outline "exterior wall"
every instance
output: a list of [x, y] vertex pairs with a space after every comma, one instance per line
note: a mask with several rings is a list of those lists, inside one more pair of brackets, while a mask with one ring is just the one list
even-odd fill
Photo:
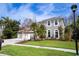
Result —
[[[49, 38], [55, 38], [55, 30], [58, 30], [58, 34], [58, 38], [55, 39], [58, 39], [60, 38], [59, 32], [59, 29], [58, 29], [60, 25], [61, 27], [62, 25], [63, 31], [63, 36], [64, 34], [64, 28], [65, 28], [63, 20], [57, 19], [53, 19], [52, 17], [51, 21], [50, 19], [43, 22], [42, 23], [46, 28], [46, 38], [48, 38], [48, 30], [50, 30], [50, 33], [51, 37]], [[59, 25], [55, 25], [55, 20], [57, 20], [58, 24]], [[50, 25], [48, 25], [48, 20], [49, 22], [50, 20]]]
[[19, 33], [17, 34], [18, 38], [20, 38], [25, 40], [29, 40], [32, 39], [34, 34], [32, 33]]
[[[47, 20], [37, 23], [39, 24], [37, 25], [43, 24], [45, 26], [46, 30], [46, 38], [50, 38], [48, 39], [54, 38], [59, 39], [60, 38], [59, 31], [59, 26], [62, 26], [63, 30], [63, 36], [64, 34], [64, 29], [65, 27], [63, 19], [62, 21], [61, 18], [52, 18]], [[18, 33], [18, 38], [23, 38], [21, 39], [29, 40], [33, 38], [34, 38], [34, 33]], [[58, 32], [58, 38], [55, 37], [55, 33], [56, 29]], [[50, 30], [50, 37], [48, 37], [48, 30]], [[58, 25], [55, 25], [55, 22], [57, 19]], [[50, 21], [50, 25], [48, 25], [48, 21]]]
[[[54, 30], [54, 38], [59, 39], [60, 38], [59, 31], [58, 29], [55, 29]], [[55, 37], [56, 34], [55, 33], [56, 30], [58, 31], [58, 38]]]

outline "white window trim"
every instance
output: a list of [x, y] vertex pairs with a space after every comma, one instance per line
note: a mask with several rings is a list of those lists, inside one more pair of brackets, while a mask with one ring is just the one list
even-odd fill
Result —
[[[51, 30], [49, 28], [47, 31], [47, 37], [50, 38], [51, 36]], [[50, 31], [50, 37], [48, 37], [49, 33], [48, 35], [48, 31]]]
[[[50, 26], [51, 26], [51, 21], [47, 21], [47, 25]], [[50, 22], [50, 25], [48, 25], [48, 22]]]
[[[54, 38], [59, 39], [59, 30], [57, 29], [56, 28], [54, 31]], [[57, 30], [58, 32], [58, 38], [55, 37], [55, 31]]]
[[55, 19], [54, 22], [54, 26], [60, 26], [59, 25], [59, 21], [57, 20], [58, 25], [57, 23], [57, 25], [55, 25]]

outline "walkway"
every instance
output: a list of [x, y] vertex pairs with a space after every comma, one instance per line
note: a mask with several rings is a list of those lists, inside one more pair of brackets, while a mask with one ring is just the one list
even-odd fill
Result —
[[47, 47], [39, 46], [29, 45], [19, 44], [15, 44], [18, 42], [25, 41], [22, 39], [14, 38], [16, 39], [8, 39], [4, 40], [4, 44], [3, 42], [2, 46], [8, 45], [12, 45], [23, 46], [36, 48], [40, 48], [52, 50], [57, 50], [61, 51], [68, 52], [76, 53], [75, 50], [69, 49], [59, 48], [51, 47]]
[[4, 46], [10, 44], [14, 44], [18, 42], [24, 41], [24, 39], [15, 38], [13, 39], [5, 39], [3, 44], [1, 45]]
[[0, 56], [10, 56], [5, 54], [4, 54], [0, 54]]
[[[21, 39], [16, 38], [12, 39], [4, 39], [4, 43], [2, 43], [2, 47], [3, 46], [11, 44], [14, 44], [18, 42], [24, 41], [24, 39]], [[4, 54], [0, 54], [0, 56], [10, 56], [5, 54]]]
[[46, 47], [38, 46], [30, 45], [18, 44], [10, 44], [12, 45], [23, 46], [36, 48], [40, 48], [52, 50], [57, 50], [67, 52], [76, 53], [75, 50], [69, 49], [60, 48], [50, 47]]

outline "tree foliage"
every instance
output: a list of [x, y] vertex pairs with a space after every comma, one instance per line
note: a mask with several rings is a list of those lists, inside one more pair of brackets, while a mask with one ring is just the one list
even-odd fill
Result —
[[6, 27], [4, 28], [2, 38], [6, 38], [4, 39], [11, 38], [15, 38], [17, 36], [17, 32], [19, 29], [19, 23], [20, 25], [19, 21], [13, 20], [8, 17], [2, 17], [1, 23], [2, 21], [3, 23], [2, 24]]
[[76, 38], [79, 39], [79, 16], [77, 17], [76, 18], [76, 31], [74, 32], [74, 22], [71, 23], [73, 24], [71, 24], [67, 26], [66, 26], [65, 30], [65, 34], [66, 40], [70, 40], [74, 39], [74, 33], [77, 33], [76, 34]]
[[61, 25], [58, 29], [59, 29], [60, 39], [60, 40], [64, 40], [63, 31], [63, 29]]
[[36, 30], [37, 32], [37, 27], [38, 27], [36, 23], [32, 23], [30, 27], [31, 27], [31, 28], [34, 32], [34, 40], [36, 40], [37, 35], [35, 34], [37, 34]]
[[[79, 17], [78, 15], [76, 22], [76, 29], [75, 34], [76, 32], [76, 39], [79, 39]], [[73, 34], [72, 37], [74, 40], [74, 21], [71, 25], [73, 30]]]
[[38, 36], [42, 39], [45, 38], [45, 32], [46, 34], [45, 26], [41, 24], [38, 28], [37, 31]]
[[45, 32], [46, 34], [45, 27], [45, 26], [41, 24], [42, 25], [37, 25], [36, 23], [32, 23], [31, 25], [31, 29], [34, 31], [36, 39], [38, 39], [37, 36], [42, 39], [43, 38], [45, 38]]
[[36, 23], [32, 23], [31, 26], [31, 28], [34, 32], [37, 28], [37, 24]]
[[72, 30], [71, 26], [67, 26], [65, 29], [65, 40], [69, 41], [72, 40]]

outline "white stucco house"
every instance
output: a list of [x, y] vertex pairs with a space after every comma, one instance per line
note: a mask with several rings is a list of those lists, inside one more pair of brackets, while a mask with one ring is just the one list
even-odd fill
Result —
[[[60, 25], [63, 29], [63, 36], [64, 34], [64, 30], [65, 26], [64, 23], [64, 19], [60, 17], [53, 17], [53, 18], [42, 20], [44, 21], [37, 22], [38, 26], [39, 25], [41, 24], [45, 26], [46, 30], [46, 38], [51, 39], [52, 38], [59, 39], [60, 38], [59, 29], [58, 29]], [[23, 30], [18, 32], [18, 38], [23, 38], [28, 40], [33, 38], [34, 37], [34, 33], [30, 28], [27, 30], [23, 29]]]
[[20, 30], [19, 30], [17, 34], [18, 38], [25, 40], [28, 40], [33, 39], [34, 33], [30, 28], [24, 28]]

